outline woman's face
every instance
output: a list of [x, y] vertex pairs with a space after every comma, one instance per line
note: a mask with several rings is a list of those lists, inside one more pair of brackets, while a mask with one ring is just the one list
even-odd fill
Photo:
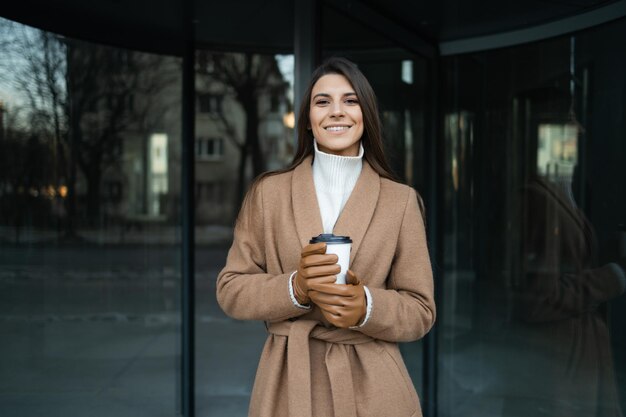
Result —
[[309, 119], [311, 130], [320, 150], [327, 153], [344, 156], [358, 156], [359, 146], [364, 129], [362, 111], [356, 94], [348, 79], [342, 75], [336, 74], [328, 74], [321, 77], [313, 86], [311, 97]]

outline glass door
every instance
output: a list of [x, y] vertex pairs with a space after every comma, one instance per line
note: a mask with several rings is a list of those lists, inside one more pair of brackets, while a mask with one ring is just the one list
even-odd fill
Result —
[[176, 57], [151, 54], [80, 41], [0, 18], [0, 212], [0, 392], [0, 416], [174, 416], [178, 414], [180, 383], [180, 228], [179, 205], [181, 60]]
[[626, 207], [623, 162], [626, 155], [622, 117], [626, 103], [623, 93], [626, 50], [621, 40], [626, 34], [626, 23], [623, 19], [597, 28], [560, 38], [500, 50], [450, 57], [444, 60], [445, 89], [443, 95], [445, 113], [444, 192], [444, 284], [439, 367], [439, 416], [622, 416], [625, 396], [624, 292], [626, 288], [624, 230]]
[[279, 55], [243, 52], [224, 52], [201, 49], [196, 51], [196, 105], [195, 144], [196, 256], [196, 402], [198, 415], [210, 415], [247, 416], [249, 401], [257, 366], [267, 335], [264, 323], [256, 321], [237, 321], [226, 316], [216, 302], [216, 277], [225, 264], [228, 250], [232, 242], [233, 226], [244, 196], [252, 179], [263, 172], [284, 167], [291, 161], [294, 149], [293, 79], [294, 63], [293, 55]]

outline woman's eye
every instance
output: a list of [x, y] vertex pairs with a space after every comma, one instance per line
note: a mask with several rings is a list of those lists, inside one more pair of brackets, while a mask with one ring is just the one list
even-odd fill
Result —
[[314, 104], [319, 105], [325, 105], [329, 103], [329, 101], [327, 100], [319, 100]]
[[346, 99], [346, 103], [352, 105], [358, 105], [359, 103], [357, 99], [355, 98], [348, 98], [350, 99]]

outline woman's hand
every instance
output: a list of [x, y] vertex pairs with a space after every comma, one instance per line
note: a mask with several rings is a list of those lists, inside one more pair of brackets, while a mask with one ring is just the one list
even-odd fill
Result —
[[365, 317], [367, 308], [365, 291], [363, 285], [351, 270], [348, 270], [346, 276], [346, 285], [331, 283], [315, 283], [309, 292], [309, 297], [321, 310], [324, 316], [329, 322], [337, 327], [346, 328], [357, 325], [363, 321]]
[[338, 257], [334, 254], [326, 254], [326, 243], [321, 242], [319, 243], [309, 244], [302, 249], [300, 262], [297, 272], [293, 281], [293, 288], [296, 299], [300, 304], [307, 304], [311, 301], [309, 295], [309, 291], [313, 285], [333, 284], [336, 280], [336, 276], [341, 270], [338, 264]]

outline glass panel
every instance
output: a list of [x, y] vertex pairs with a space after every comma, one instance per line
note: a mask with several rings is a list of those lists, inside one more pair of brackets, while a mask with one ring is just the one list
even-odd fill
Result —
[[[397, 46], [389, 40], [379, 36], [370, 29], [329, 7], [323, 7], [322, 50], [324, 57], [337, 56], [345, 57], [356, 63], [368, 80], [377, 96], [383, 129], [385, 152], [395, 173], [403, 182], [412, 186], [423, 196], [426, 192], [426, 167], [425, 145], [427, 130], [427, 121], [430, 116], [428, 109], [428, 61]], [[412, 380], [421, 399], [422, 397], [422, 341], [407, 343], [400, 343], [400, 349]]]
[[225, 53], [206, 50], [197, 50], [196, 93], [200, 102], [211, 96], [206, 107], [198, 106], [196, 115], [196, 210], [197, 345], [196, 362], [197, 411], [199, 415], [247, 416], [249, 401], [257, 366], [267, 334], [263, 323], [252, 321], [236, 321], [225, 316], [216, 301], [216, 279], [220, 270], [224, 267], [228, 250], [231, 246], [234, 221], [246, 190], [252, 178], [265, 171], [285, 167], [293, 157], [293, 55], [265, 55], [249, 53]]
[[179, 205], [181, 61], [177, 58], [153, 55], [73, 40], [0, 19], [0, 250], [0, 398], [0, 416], [171, 416], [178, 415], [180, 314], [180, 236]]
[[441, 416], [475, 415], [486, 416], [622, 416], [626, 405], [626, 298], [624, 292], [626, 285], [626, 178], [623, 167], [626, 156], [624, 114], [626, 107], [626, 43], [626, 23], [624, 19], [572, 36], [494, 51], [444, 59], [445, 155], [444, 165], [445, 203], [443, 304], [440, 317], [439, 408]]

